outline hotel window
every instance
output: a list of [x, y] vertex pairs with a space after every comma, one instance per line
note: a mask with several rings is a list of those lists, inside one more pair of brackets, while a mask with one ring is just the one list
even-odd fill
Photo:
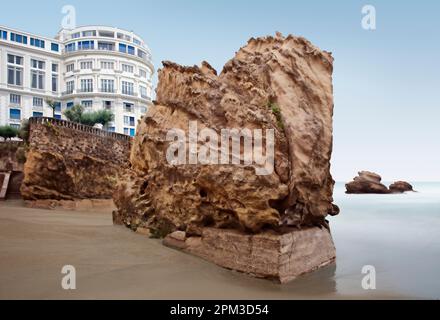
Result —
[[130, 133], [130, 128], [124, 128], [124, 133], [125, 135], [129, 135]]
[[145, 114], [147, 111], [147, 107], [143, 106], [140, 107], [140, 112], [141, 114]]
[[44, 86], [45, 82], [44, 80], [45, 76], [45, 73], [41, 71], [35, 70], [31, 70], [31, 88], [35, 89], [44, 90]]
[[8, 54], [8, 84], [11, 85], [22, 86], [23, 84], [23, 68], [21, 67], [17, 67], [23, 65], [23, 57], [14, 55]]
[[80, 62], [80, 69], [84, 70], [87, 69], [92, 69], [93, 67], [93, 61], [84, 61]]
[[122, 70], [123, 72], [134, 73], [134, 67], [132, 65], [122, 64]]
[[147, 78], [147, 71], [143, 69], [139, 69], [139, 74], [141, 78]]
[[23, 84], [23, 68], [19, 67], [12, 66], [8, 66], [8, 84], [11, 85], [22, 86]]
[[66, 108], [69, 109], [73, 107], [74, 106], [74, 102], [67, 102], [66, 104]]
[[146, 59], [147, 58], [147, 54], [143, 51], [138, 49], [138, 56], [143, 59]]
[[0, 30], [0, 38], [4, 40], [7, 40], [7, 31]]
[[99, 50], [114, 51], [115, 49], [115, 44], [111, 42], [98, 42], [98, 48]]
[[81, 105], [85, 108], [91, 108], [93, 104], [93, 101], [91, 100], [83, 100], [82, 102], [81, 100]]
[[78, 44], [78, 50], [87, 50], [94, 49], [94, 41], [79, 41]]
[[8, 63], [13, 64], [19, 65], [23, 65], [23, 57], [10, 54], [8, 54]]
[[35, 97], [33, 97], [33, 106], [39, 107], [43, 107], [43, 98]]
[[16, 120], [21, 120], [21, 110], [19, 109], [10, 109], [9, 118], [9, 119]]
[[101, 66], [101, 69], [109, 70], [113, 70], [114, 68], [114, 62], [106, 61], [102, 61], [100, 62]]
[[89, 37], [96, 36], [96, 31], [94, 30], [86, 30], [88, 31], [83, 31], [82, 33], [83, 37]]
[[119, 52], [124, 53], [128, 52], [127, 51], [127, 45], [120, 43], [119, 46]]
[[51, 43], [51, 50], [57, 52], [59, 52], [59, 45], [55, 43]]
[[135, 126], [135, 118], [130, 116], [124, 116], [124, 125], [131, 126]]
[[81, 79], [81, 92], [93, 92], [93, 79]]
[[72, 64], [68, 64], [66, 67], [66, 72], [73, 72], [74, 70], [74, 63], [70, 63]]
[[101, 79], [101, 90], [102, 92], [113, 93], [114, 91], [114, 80], [106, 79]]
[[33, 112], [33, 117], [43, 117], [43, 112]]
[[57, 92], [58, 90], [58, 74], [57, 76], [59, 66], [57, 65], [59, 64], [52, 63], [52, 90], [53, 92]]
[[112, 127], [108, 127], [108, 132], [115, 132], [116, 130], [114, 126], [110, 126]]
[[74, 81], [68, 81], [66, 84], [66, 93], [68, 94], [72, 94], [74, 90]]
[[66, 45], [65, 46], [65, 51], [68, 52], [72, 52], [76, 50], [76, 44], [74, 43], [70, 43]]
[[125, 94], [130, 95], [134, 95], [134, 84], [129, 82], [123, 81], [122, 82], [122, 93]]
[[78, 32], [73, 34], [72, 35], [72, 39], [75, 39], [80, 37], [81, 36], [80, 32]]
[[45, 69], [45, 62], [40, 60], [32, 59], [31, 60], [31, 68], [33, 68], [43, 70]]
[[54, 118], [55, 116], [55, 119], [57, 119], [61, 120], [62, 118], [63, 117], [59, 114], [55, 114]]
[[136, 45], [141, 45], [141, 41], [139, 39], [135, 38], [133, 38], [133, 43], [138, 44]]
[[57, 92], [58, 90], [58, 75], [54, 74], [52, 74], [52, 92]]
[[140, 86], [139, 89], [141, 97], [146, 98], [148, 98], [147, 88], [142, 86]]
[[111, 101], [105, 101], [107, 100], [103, 101], [103, 107], [108, 110], [111, 110], [113, 106], [113, 102]]
[[31, 88], [43, 90], [45, 87], [45, 72], [40, 70], [45, 70], [45, 62], [39, 60], [31, 59]]
[[131, 37], [128, 35], [120, 33], [117, 33], [117, 38], [120, 39], [128, 41], [131, 41]]
[[20, 105], [21, 103], [21, 96], [16, 94], [10, 94], [10, 103], [13, 104]]
[[45, 48], [45, 41], [43, 40], [38, 39], [34, 38], [31, 37], [30, 40], [30, 45], [33, 46], [40, 48]]
[[133, 46], [129, 46], [126, 48], [128, 48], [127, 50], [128, 54], [135, 55], [135, 48]]
[[133, 137], [135, 136], [135, 129], [134, 128], [130, 128], [130, 136]]
[[61, 112], [61, 102], [55, 102], [55, 111], [57, 112]]
[[99, 30], [99, 36], [103, 37], [114, 38], [115, 35], [114, 32], [109, 31], [105, 31], [101, 30], [100, 32]]
[[133, 113], [134, 111], [134, 105], [130, 103], [125, 103], [124, 101], [123, 105], [124, 109], [124, 113], [125, 112]]
[[10, 33], [10, 40], [16, 42], [24, 44], [27, 44], [27, 36], [25, 36], [18, 34], [14, 33]]

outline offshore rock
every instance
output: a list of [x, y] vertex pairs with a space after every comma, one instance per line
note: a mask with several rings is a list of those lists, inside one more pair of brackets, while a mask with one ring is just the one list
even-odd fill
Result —
[[363, 194], [367, 193], [378, 194], [386, 194], [390, 192], [386, 186], [381, 183], [382, 177], [375, 173], [367, 171], [361, 171], [352, 181], [346, 184], [346, 194]]
[[406, 192], [413, 191], [413, 186], [407, 182], [403, 181], [398, 181], [396, 182], [395, 182], [389, 186], [389, 189], [391, 193], [402, 193]]
[[[333, 59], [330, 53], [320, 50], [304, 38], [291, 36], [284, 37], [278, 33], [275, 37], [251, 38], [224, 67], [220, 75], [205, 61], [201, 66], [184, 67], [165, 60], [159, 74], [156, 101], [139, 123], [130, 156], [131, 167], [120, 181], [114, 195], [114, 200], [117, 207], [113, 217], [116, 224], [123, 224], [132, 229], [145, 228], [150, 229], [152, 237], [163, 237], [175, 231], [185, 231], [188, 236], [200, 236], [204, 227], [227, 228], [250, 234], [260, 233], [269, 229], [278, 232], [287, 227], [303, 228], [328, 226], [326, 219], [327, 215], [336, 215], [339, 211], [332, 198], [334, 182], [330, 174], [330, 161], [332, 150], [333, 91], [332, 84]], [[166, 154], [171, 142], [167, 140], [167, 133], [173, 129], [181, 129], [188, 136], [189, 124], [195, 120], [199, 131], [205, 128], [212, 129], [219, 134], [225, 128], [273, 129], [275, 138], [274, 157], [274, 171], [267, 175], [258, 175], [254, 164], [233, 164], [212, 165], [194, 164], [178, 165], [167, 162]], [[246, 156], [246, 150], [241, 150], [241, 156]]]

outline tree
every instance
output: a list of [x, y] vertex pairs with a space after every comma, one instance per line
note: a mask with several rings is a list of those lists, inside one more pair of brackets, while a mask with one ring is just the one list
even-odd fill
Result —
[[52, 117], [55, 118], [55, 111], [57, 104], [56, 102], [50, 99], [48, 99], [47, 98], [46, 103], [51, 109], [52, 107]]
[[10, 139], [19, 135], [19, 130], [13, 127], [9, 126], [0, 126], [0, 137], [3, 137], [4, 139], [5, 140]]
[[23, 140], [27, 142], [28, 142], [29, 137], [30, 129], [29, 121], [27, 120], [23, 120], [19, 131], [18, 134], [19, 137]]
[[80, 105], [76, 105], [71, 108], [64, 111], [64, 114], [69, 121], [80, 123], [84, 123], [82, 120], [84, 112], [84, 107]]
[[93, 112], [95, 120], [94, 118], [94, 124], [101, 123], [104, 127], [108, 125], [108, 123], [113, 121], [114, 119], [114, 115], [111, 111], [102, 109], [103, 110], [101, 110], [94, 112]]
[[65, 111], [64, 114], [70, 121], [79, 123], [91, 126], [93, 126], [98, 123], [104, 126], [108, 125], [108, 123], [114, 120], [114, 115], [111, 111], [107, 110], [102, 110], [90, 112], [84, 112], [84, 108], [80, 105], [76, 105], [70, 109]]

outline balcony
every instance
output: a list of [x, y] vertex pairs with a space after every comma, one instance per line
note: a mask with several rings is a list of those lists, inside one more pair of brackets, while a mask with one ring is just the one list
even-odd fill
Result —
[[63, 97], [64, 96], [71, 95], [75, 93], [75, 91], [73, 90], [68, 90], [70, 91], [65, 91], [61, 93]]
[[83, 88], [77, 89], [77, 93], [92, 93], [94, 92], [93, 87], [91, 88]]
[[115, 93], [115, 89], [113, 88], [99, 88], [98, 91], [102, 93]]
[[9, 119], [9, 123], [16, 124], [21, 124], [21, 118], [9, 118], [8, 121]]
[[138, 96], [137, 93], [138, 92], [132, 91], [124, 91], [123, 89], [122, 93], [123, 95], [134, 96]]

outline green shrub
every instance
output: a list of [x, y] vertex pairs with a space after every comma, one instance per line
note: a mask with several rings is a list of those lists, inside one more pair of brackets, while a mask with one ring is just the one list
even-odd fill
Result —
[[114, 115], [111, 111], [107, 110], [101, 110], [90, 112], [84, 112], [84, 108], [80, 105], [75, 105], [75, 106], [65, 111], [64, 114], [70, 121], [87, 125], [92, 126], [99, 123], [105, 126], [110, 122], [114, 120]]
[[19, 135], [19, 129], [9, 126], [0, 126], [0, 137], [4, 138], [4, 140], [5, 140], [20, 136]]
[[282, 119], [281, 110], [277, 104], [275, 103], [269, 103], [269, 107], [274, 115], [275, 115], [277, 121], [277, 125], [280, 129], [284, 129], [284, 125]]

